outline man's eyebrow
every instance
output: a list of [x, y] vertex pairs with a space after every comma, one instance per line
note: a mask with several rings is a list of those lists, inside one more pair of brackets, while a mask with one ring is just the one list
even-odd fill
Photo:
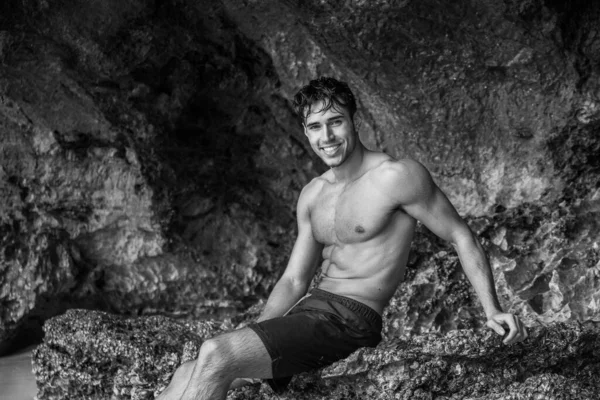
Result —
[[[331, 122], [339, 119], [343, 119], [346, 117], [342, 114], [340, 114], [331, 117], [327, 119], [327, 122]], [[307, 123], [306, 126], [308, 127], [316, 125], [320, 125], [322, 123], [319, 121], [313, 121], [315, 122]]]
[[[339, 119], [342, 119], [346, 117], [342, 114], [340, 114], [328, 118], [327, 121], [327, 122]], [[314, 124], [318, 124], [321, 122], [317, 121], [314, 121], [316, 122], [309, 123], [308, 125]]]

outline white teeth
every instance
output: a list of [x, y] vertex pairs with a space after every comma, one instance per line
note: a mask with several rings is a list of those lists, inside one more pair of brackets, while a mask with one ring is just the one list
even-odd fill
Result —
[[327, 155], [331, 155], [335, 154], [335, 153], [340, 146], [339, 144], [336, 145], [324, 147], [321, 148], [323, 152]]

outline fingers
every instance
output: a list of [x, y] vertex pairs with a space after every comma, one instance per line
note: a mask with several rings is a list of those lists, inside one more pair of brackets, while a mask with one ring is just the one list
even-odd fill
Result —
[[505, 339], [505, 344], [510, 344], [518, 342], [523, 340], [527, 338], [528, 336], [527, 332], [527, 328], [524, 326], [522, 322], [518, 317], [511, 314], [512, 319], [515, 321], [516, 329], [516, 333], [514, 337], [510, 340]]
[[502, 313], [493, 316], [487, 321], [486, 325], [500, 335], [504, 335], [506, 332], [502, 325], [508, 326], [509, 332], [503, 340], [503, 344], [512, 344], [521, 341], [528, 337], [527, 330], [518, 317], [512, 314], [506, 313]]
[[505, 331], [503, 327], [497, 322], [491, 319], [489, 320], [488, 320], [486, 324], [489, 328], [493, 329], [496, 333], [502, 336], [505, 334]]
[[509, 331], [508, 335], [504, 338], [503, 343], [506, 344], [511, 344], [516, 341], [515, 340], [518, 334], [519, 334], [519, 330], [517, 325], [516, 318], [511, 314], [505, 314], [505, 318], [503, 318], [504, 323], [508, 325], [509, 329]]

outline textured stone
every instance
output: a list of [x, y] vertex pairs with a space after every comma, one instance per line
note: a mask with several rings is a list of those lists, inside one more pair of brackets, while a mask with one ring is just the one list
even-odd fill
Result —
[[[61, 48], [45, 41], [28, 38], [21, 45], [21, 50], [11, 54], [11, 64], [1, 66], [0, 85], [3, 89], [0, 100], [0, 125], [4, 131], [1, 138], [2, 204], [1, 210], [3, 255], [0, 264], [7, 274], [2, 274], [2, 307], [7, 313], [2, 319], [1, 342], [11, 338], [22, 322], [61, 311], [60, 298], [73, 296], [73, 303], [86, 294], [75, 294], [94, 267], [106, 265], [122, 265], [144, 256], [153, 256], [160, 253], [164, 238], [153, 221], [152, 192], [145, 183], [140, 164], [125, 156], [128, 150], [118, 139], [119, 129], [112, 126], [76, 79], [64, 72], [66, 60]], [[32, 54], [25, 51], [26, 45], [39, 50], [41, 54]]]
[[[528, 399], [534, 398], [592, 399], [600, 388], [600, 384], [596, 378], [599, 372], [600, 332], [597, 324], [589, 322], [584, 324], [556, 324], [531, 328], [529, 339], [516, 345], [506, 346], [501, 343], [501, 338], [491, 331], [456, 330], [444, 335], [437, 334], [417, 335], [408, 340], [393, 338], [383, 342], [375, 349], [360, 349], [344, 360], [318, 371], [298, 375], [292, 381], [288, 391], [278, 396], [274, 395], [266, 384], [257, 384], [230, 392], [229, 399], [315, 399], [365, 398], [374, 399]], [[100, 399], [151, 399], [167, 385], [173, 372], [181, 362], [194, 358], [202, 341], [224, 329], [232, 329], [232, 323], [206, 322], [184, 323], [163, 317], [145, 317], [129, 319], [94, 311], [72, 310], [47, 322], [45, 342], [34, 351], [34, 369], [40, 390], [38, 396], [39, 400], [77, 398]]]
[[[598, 302], [600, 141], [600, 73], [598, 63], [600, 6], [598, 2], [514, 1], [285, 1], [71, 1], [7, 0], [0, 7], [0, 271], [0, 342], [23, 333], [28, 319], [39, 322], [72, 306], [108, 309], [123, 314], [162, 313], [184, 317], [228, 316], [264, 300], [284, 267], [294, 239], [294, 206], [301, 187], [324, 169], [309, 149], [287, 100], [302, 84], [323, 73], [347, 80], [360, 96], [359, 133], [368, 146], [422, 161], [483, 240], [492, 263], [503, 306], [524, 316], [529, 323], [597, 319]], [[460, 270], [454, 251], [423, 230], [416, 237], [406, 276], [386, 312], [386, 337], [477, 327], [482, 321], [478, 302]]]
[[[521, 13], [517, 6], [501, 5], [496, 2], [457, 3], [430, 0], [422, 2], [411, 1], [353, 2], [246, 2], [225, 1], [228, 10], [242, 31], [268, 51], [289, 95], [315, 75], [327, 73], [342, 77], [358, 90], [362, 99], [361, 134], [366, 142], [395, 156], [415, 158], [426, 164], [460, 210], [466, 213], [481, 214], [497, 203], [511, 208], [525, 202], [556, 199], [566, 182], [557, 175], [560, 171], [543, 161], [549, 157], [544, 143], [555, 132], [566, 128], [585, 95], [577, 90], [578, 75], [574, 58], [558, 49], [554, 39], [559, 30], [555, 16], [538, 2], [532, 2], [541, 14], [526, 25], [512, 18]], [[275, 15], [286, 15], [278, 21]]]
[[183, 324], [164, 317], [149, 317], [141, 319], [126, 319], [105, 313], [79, 310], [72, 310], [46, 324], [44, 344], [34, 351], [34, 372], [40, 389], [38, 393], [38, 399], [86, 398], [93, 399], [126, 398], [145, 399], [154, 398], [155, 389], [166, 386], [170, 375], [179, 364], [195, 357], [203, 339], [222, 328], [221, 323], [203, 322]]
[[[272, 96], [277, 84], [266, 56], [226, 26], [218, 5], [127, 2], [52, 3], [28, 1], [9, 5], [15, 17], [10, 30], [2, 32], [2, 61], [0, 68], [0, 187], [3, 255], [1, 285], [3, 317], [0, 321], [0, 343], [23, 332], [28, 319], [45, 319], [72, 306], [85, 304], [122, 313], [161, 312], [192, 316], [244, 308], [266, 296], [286, 258], [293, 239], [294, 207], [299, 190], [313, 174], [313, 162], [304, 148], [285, 134], [294, 119], [282, 98]], [[44, 242], [51, 235], [50, 252], [35, 244]], [[34, 23], [37, 30], [22, 30]], [[235, 43], [235, 47], [223, 47], [222, 43]], [[274, 137], [264, 141], [267, 132]]]

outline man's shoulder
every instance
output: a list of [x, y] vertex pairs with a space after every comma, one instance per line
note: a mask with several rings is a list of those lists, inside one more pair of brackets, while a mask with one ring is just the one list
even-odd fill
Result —
[[391, 159], [384, 162], [375, 169], [371, 175], [372, 186], [382, 193], [391, 198], [393, 202], [400, 205], [418, 202], [430, 195], [435, 185], [428, 171], [422, 164], [415, 160], [411, 159]]
[[328, 182], [326, 178], [323, 177], [324, 174], [312, 179], [309, 183], [305, 185], [301, 191], [298, 203], [299, 202], [307, 206], [311, 205], [321, 191], [324, 185]]
[[312, 192], [321, 190], [324, 185], [333, 181], [333, 176], [330, 169], [326, 172], [319, 176], [313, 177], [308, 184], [304, 186], [303, 191]]
[[402, 159], [394, 159], [390, 157], [390, 158], [384, 161], [373, 170], [373, 178], [387, 185], [399, 185], [419, 183], [423, 181], [429, 181], [430, 175], [427, 169], [419, 162], [413, 159], [406, 158]]

